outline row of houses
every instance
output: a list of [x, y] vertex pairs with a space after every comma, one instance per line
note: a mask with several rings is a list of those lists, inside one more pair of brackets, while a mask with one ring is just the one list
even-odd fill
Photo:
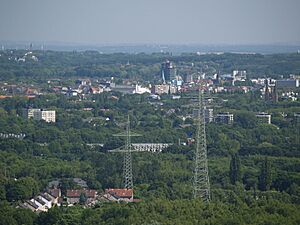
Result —
[[69, 206], [71, 206], [75, 204], [82, 203], [82, 201], [86, 201], [83, 203], [86, 205], [95, 205], [97, 201], [103, 201], [124, 202], [136, 202], [141, 200], [135, 199], [134, 200], [133, 193], [133, 189], [115, 189], [111, 188], [109, 189], [105, 189], [105, 193], [99, 193], [95, 190], [84, 189], [80, 190], [67, 190], [66, 197], [68, 205]]
[[51, 208], [55, 206], [59, 206], [63, 205], [72, 206], [76, 204], [82, 204], [88, 206], [94, 205], [98, 202], [105, 201], [110, 202], [108, 201], [119, 202], [137, 202], [141, 200], [137, 199], [134, 199], [133, 194], [133, 189], [105, 189], [104, 193], [99, 193], [95, 190], [89, 189], [77, 189], [67, 190], [65, 196], [61, 195], [61, 189], [50, 189], [46, 192], [41, 193], [35, 197], [20, 204], [18, 207], [24, 208], [28, 208], [34, 212], [47, 212]]
[[75, 83], [78, 86], [72, 87], [55, 86], [51, 87], [54, 92], [61, 93], [69, 97], [83, 96], [91, 94], [99, 94], [103, 92], [107, 92], [114, 91], [120, 92], [124, 94], [137, 94], [150, 93], [150, 89], [137, 84], [133, 85], [134, 84], [121, 84], [123, 85], [116, 84], [112, 82], [105, 82], [99, 83], [95, 85], [91, 85], [91, 81], [81, 80]]
[[46, 192], [42, 193], [41, 193], [37, 196], [20, 204], [19, 207], [23, 208], [27, 208], [30, 209], [35, 212], [46, 212], [55, 205], [60, 206], [61, 202], [60, 200], [61, 194], [61, 193], [60, 189], [52, 189]]

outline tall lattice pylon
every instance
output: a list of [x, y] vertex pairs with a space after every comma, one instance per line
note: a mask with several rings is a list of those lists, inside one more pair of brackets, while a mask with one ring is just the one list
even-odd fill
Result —
[[203, 94], [201, 88], [201, 84], [199, 88], [198, 105], [197, 127], [196, 138], [196, 146], [194, 159], [195, 165], [194, 169], [193, 190], [193, 198], [202, 198], [202, 200], [206, 202], [210, 200], [210, 186], [208, 170], [207, 151], [206, 139], [205, 122], [204, 99]]
[[133, 181], [132, 162], [132, 156], [131, 154], [132, 150], [131, 137], [134, 136], [141, 136], [141, 135], [134, 133], [130, 131], [130, 123], [129, 114], [128, 117], [126, 127], [126, 131], [119, 134], [113, 135], [116, 136], [126, 137], [125, 140], [125, 144], [124, 148], [120, 148], [113, 151], [117, 151], [125, 153], [124, 154], [123, 168], [124, 184], [124, 188], [128, 189], [132, 189], [133, 187]]

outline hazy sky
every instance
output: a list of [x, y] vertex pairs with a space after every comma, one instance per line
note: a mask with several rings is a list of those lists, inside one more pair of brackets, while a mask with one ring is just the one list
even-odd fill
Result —
[[38, 41], [47, 42], [52, 41], [93, 44], [130, 43], [167, 43], [232, 44], [247, 44], [288, 43], [300, 43], [300, 0], [166, 0], [0, 0], [0, 40], [23, 41]]

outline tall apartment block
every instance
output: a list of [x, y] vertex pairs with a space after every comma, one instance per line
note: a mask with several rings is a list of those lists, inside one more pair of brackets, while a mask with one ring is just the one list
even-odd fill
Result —
[[40, 121], [41, 120], [43, 120], [47, 122], [56, 122], [56, 112], [54, 110], [50, 110], [36, 109], [32, 108], [30, 109], [24, 109], [23, 112], [23, 117], [27, 118], [28, 119], [32, 118], [32, 119]]

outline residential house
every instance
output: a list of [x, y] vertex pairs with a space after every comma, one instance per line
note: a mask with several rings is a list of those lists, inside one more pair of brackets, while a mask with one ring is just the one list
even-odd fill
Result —
[[86, 198], [86, 202], [87, 204], [91, 203], [91, 202], [96, 200], [97, 195], [97, 191], [95, 190], [90, 190], [86, 189], [80, 190], [76, 189], [78, 190], [67, 190], [67, 194], [66, 195], [68, 204], [73, 205], [71, 204], [79, 203], [80, 201], [80, 197], [83, 193], [84, 194]]
[[37, 198], [43, 200], [41, 201], [45, 202], [45, 208], [46, 206], [49, 210], [52, 206], [52, 200], [53, 200], [50, 196], [49, 194], [45, 193], [41, 193], [41, 194], [37, 196]]
[[33, 202], [32, 202], [28, 200], [26, 201], [22, 204], [20, 206], [23, 208], [27, 208], [33, 211], [34, 212], [38, 211], [39, 207], [38, 205]]
[[105, 198], [109, 200], [109, 201], [124, 202], [132, 202], [134, 201], [133, 196], [133, 189], [105, 189], [105, 194], [102, 196]]
[[45, 202], [41, 199], [37, 197], [30, 200], [30, 201], [37, 205], [38, 207], [38, 211], [45, 211], [45, 213], [48, 209], [47, 205], [46, 207], [46, 202]]

